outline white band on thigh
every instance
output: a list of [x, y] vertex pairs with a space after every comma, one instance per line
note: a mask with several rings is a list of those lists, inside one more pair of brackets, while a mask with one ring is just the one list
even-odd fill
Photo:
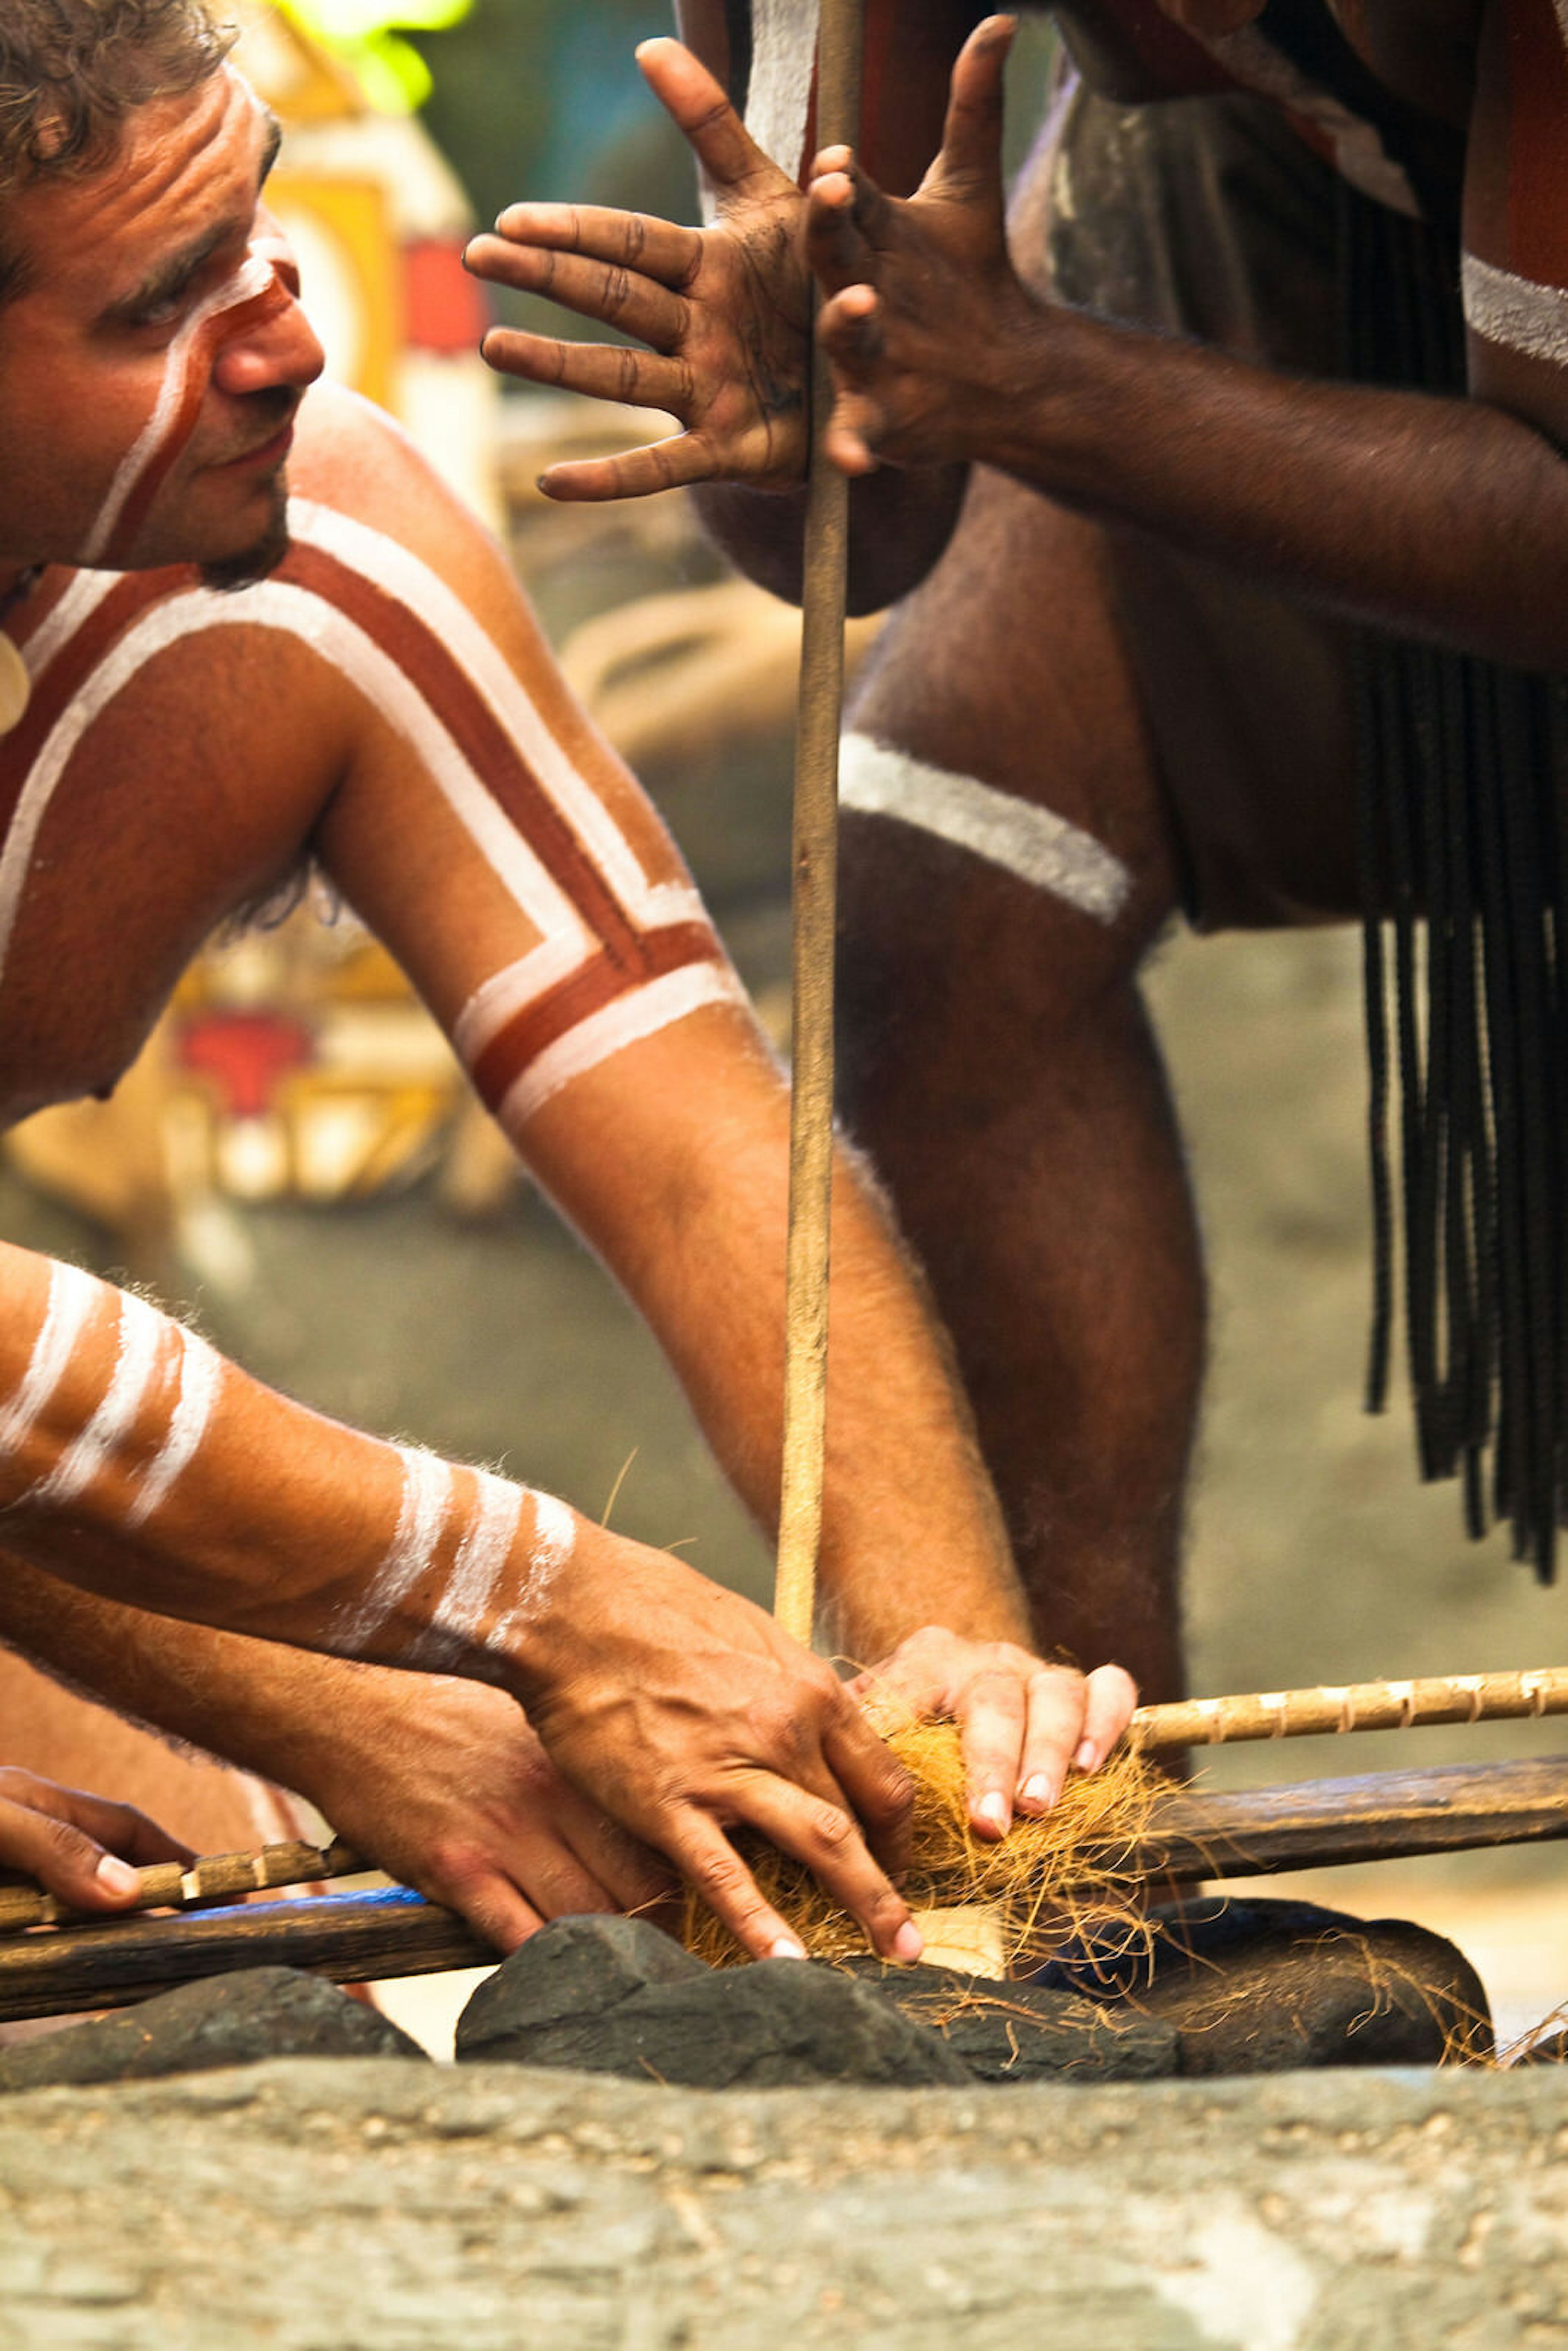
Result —
[[866, 736], [852, 732], [841, 738], [839, 796], [842, 808], [896, 820], [964, 849], [1107, 925], [1114, 921], [1128, 897], [1132, 880], [1124, 864], [1092, 837], [1050, 810], [967, 777], [940, 768]]

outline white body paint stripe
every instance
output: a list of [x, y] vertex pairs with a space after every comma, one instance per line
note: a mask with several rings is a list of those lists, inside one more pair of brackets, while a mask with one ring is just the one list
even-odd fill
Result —
[[1568, 364], [1568, 290], [1539, 283], [1494, 266], [1467, 252], [1461, 258], [1461, 294], [1466, 322], [1476, 334], [1529, 356], [1559, 364]]
[[218, 312], [237, 307], [266, 291], [277, 275], [271, 263], [252, 253], [231, 277], [199, 304], [184, 321], [169, 347], [159, 392], [148, 423], [119, 467], [104, 506], [82, 553], [82, 562], [89, 568], [102, 559], [126, 504], [147, 468], [154, 463], [179, 413], [185, 388], [185, 369], [193, 342], [203, 326]]
[[447, 1462], [422, 1448], [397, 1447], [403, 1469], [403, 1484], [398, 1520], [389, 1549], [360, 1599], [339, 1613], [333, 1635], [354, 1655], [385, 1621], [403, 1596], [431, 1571], [453, 1499], [452, 1470]]
[[463, 1008], [453, 1026], [452, 1042], [461, 1061], [470, 1067], [488, 1042], [514, 1016], [577, 968], [583, 957], [579, 939], [564, 936], [544, 939], [526, 956], [499, 970], [479, 987]]
[[563, 1086], [616, 1052], [652, 1035], [703, 1006], [723, 1003], [748, 1004], [738, 977], [727, 967], [704, 964], [684, 966], [626, 993], [583, 1019], [540, 1053], [505, 1093], [496, 1115], [508, 1133], [519, 1127]]
[[504, 1574], [521, 1515], [524, 1494], [522, 1488], [486, 1471], [476, 1472], [477, 1490], [475, 1514], [457, 1553], [450, 1581], [432, 1626], [444, 1634], [471, 1637], [480, 1625]]
[[138, 1497], [127, 1514], [126, 1524], [131, 1530], [140, 1526], [157, 1510], [193, 1456], [204, 1434], [225, 1374], [224, 1361], [208, 1343], [191, 1331], [180, 1329], [182, 1350], [178, 1396], [162, 1447], [150, 1465]]
[[86, 681], [47, 739], [27, 778], [0, 856], [0, 976], [3, 970], [39, 828], [59, 780], [87, 730], [149, 660], [187, 636], [219, 626], [260, 625], [295, 635], [371, 695], [381, 715], [408, 740], [475, 844], [529, 919], [545, 935], [572, 935], [585, 955], [593, 944], [581, 918], [471, 768], [419, 691], [357, 625], [308, 590], [270, 580], [235, 595], [196, 589], [155, 608], [129, 630]]
[[1131, 877], [1122, 862], [1087, 833], [1049, 810], [977, 781], [936, 767], [866, 736], [851, 732], [841, 745], [840, 799], [844, 809], [898, 820], [964, 849], [1108, 925], [1115, 920], [1129, 895]]
[[113, 1452], [131, 1432], [153, 1379], [170, 1325], [167, 1318], [134, 1293], [120, 1293], [116, 1366], [101, 1402], [74, 1442], [60, 1455], [48, 1475], [32, 1489], [29, 1499], [40, 1503], [62, 1504], [80, 1495], [101, 1473]]
[[552, 1587], [574, 1554], [576, 1542], [575, 1517], [569, 1506], [556, 1497], [530, 1489], [534, 1510], [533, 1540], [514, 1606], [492, 1631], [488, 1645], [493, 1653], [504, 1654], [508, 1638], [518, 1625], [537, 1620], [547, 1605]]
[[58, 1383], [84, 1330], [101, 1299], [109, 1294], [102, 1283], [78, 1268], [57, 1261], [52, 1265], [46, 1312], [26, 1372], [14, 1399], [0, 1422], [0, 1453], [13, 1452], [25, 1441]]
[[752, 10], [753, 47], [745, 119], [747, 129], [760, 148], [791, 178], [798, 178], [806, 160], [804, 148], [819, 37], [820, 0], [754, 0]]
[[600, 869], [632, 921], [647, 927], [689, 919], [706, 921], [706, 911], [695, 891], [686, 883], [651, 882], [608, 808], [570, 758], [499, 650], [459, 596], [434, 571], [397, 542], [325, 506], [299, 498], [289, 506], [290, 529], [302, 542], [317, 547], [396, 597], [433, 630], [489, 705], [525, 762]]

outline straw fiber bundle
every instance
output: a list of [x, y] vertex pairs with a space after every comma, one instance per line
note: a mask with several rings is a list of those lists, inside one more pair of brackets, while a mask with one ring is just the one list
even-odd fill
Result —
[[[1060, 1803], [1043, 1818], [1019, 1818], [1004, 1840], [977, 1839], [968, 1828], [958, 1729], [950, 1722], [923, 1720], [892, 1733], [887, 1742], [915, 1781], [912, 1860], [899, 1888], [915, 1910], [993, 1906], [1001, 1922], [1003, 1958], [1009, 1966], [1026, 1956], [1038, 1959], [1079, 1937], [1144, 1941], [1137, 1848], [1157, 1793], [1170, 1784], [1134, 1745], [1122, 1746], [1092, 1775], [1071, 1774]], [[854, 1919], [832, 1903], [804, 1868], [759, 1839], [737, 1840], [761, 1890], [815, 1959], [836, 1959], [864, 1953], [866, 1938]], [[710, 1911], [688, 1896], [682, 1934], [687, 1948], [712, 1965], [738, 1965], [747, 1955]]]

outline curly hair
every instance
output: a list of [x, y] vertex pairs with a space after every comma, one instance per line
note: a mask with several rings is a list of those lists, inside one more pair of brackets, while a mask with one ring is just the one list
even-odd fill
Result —
[[202, 0], [4, 0], [0, 9], [0, 302], [18, 288], [25, 262], [4, 240], [5, 198], [40, 175], [57, 172], [90, 173], [113, 159], [127, 114], [146, 102], [194, 89], [217, 69], [234, 42], [234, 32], [215, 23]]

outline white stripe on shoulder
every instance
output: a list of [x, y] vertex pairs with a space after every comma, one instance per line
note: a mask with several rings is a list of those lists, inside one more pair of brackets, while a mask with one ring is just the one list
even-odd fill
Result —
[[131, 1292], [120, 1294], [117, 1354], [114, 1371], [99, 1405], [73, 1444], [59, 1458], [50, 1473], [34, 1489], [30, 1499], [39, 1502], [60, 1503], [74, 1499], [97, 1479], [112, 1454], [132, 1431], [157, 1368], [159, 1356], [172, 1327], [168, 1317]]
[[52, 1265], [46, 1311], [26, 1370], [8, 1409], [0, 1419], [0, 1454], [13, 1451], [23, 1443], [61, 1378], [71, 1355], [106, 1287], [95, 1278], [76, 1266], [57, 1261]]
[[269, 580], [233, 594], [194, 589], [151, 611], [114, 645], [63, 713], [30, 769], [0, 852], [0, 975], [4, 967], [38, 832], [55, 791], [83, 737], [102, 711], [151, 659], [185, 637], [218, 626], [259, 625], [298, 637], [373, 697], [382, 716], [409, 741], [460, 821], [534, 925], [547, 936], [575, 935], [587, 954], [592, 942], [578, 912], [481, 782], [421, 693], [357, 625], [318, 596], [284, 581]]
[[1466, 251], [1461, 259], [1461, 290], [1465, 319], [1471, 329], [1485, 339], [1529, 356], [1568, 366], [1568, 290], [1542, 284], [1498, 267]]
[[1124, 862], [1086, 832], [1046, 809], [967, 777], [936, 767], [862, 734], [851, 732], [841, 745], [840, 797], [843, 808], [900, 821], [962, 848], [1108, 925], [1117, 918], [1128, 896], [1132, 880]]
[[686, 882], [652, 883], [602, 799], [574, 765], [500, 651], [462, 599], [423, 560], [388, 536], [318, 502], [295, 498], [289, 507], [292, 535], [330, 555], [405, 605], [429, 627], [457, 660], [471, 683], [486, 699], [527, 765], [596, 862], [629, 915], [647, 925], [706, 917], [698, 895]]
[[500, 1125], [513, 1134], [566, 1083], [590, 1071], [617, 1052], [653, 1035], [703, 1007], [719, 1004], [749, 1002], [737, 976], [727, 963], [706, 962], [684, 966], [624, 994], [581, 1020], [538, 1054], [506, 1092], [496, 1113]]
[[195, 1332], [181, 1328], [182, 1351], [178, 1395], [162, 1447], [150, 1465], [137, 1498], [126, 1515], [127, 1527], [140, 1527], [159, 1507], [193, 1456], [203, 1437], [225, 1373], [223, 1359]]

